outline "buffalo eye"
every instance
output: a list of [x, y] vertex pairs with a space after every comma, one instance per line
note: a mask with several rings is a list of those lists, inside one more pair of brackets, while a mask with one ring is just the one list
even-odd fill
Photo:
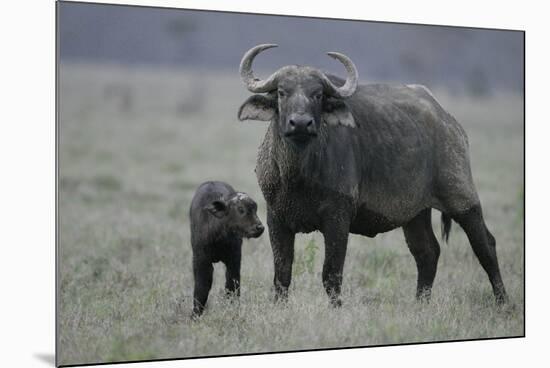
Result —
[[320, 92], [318, 93], [313, 94], [313, 96], [312, 96], [314, 100], [319, 101], [322, 99], [323, 95], [324, 94]]
[[287, 95], [285, 91], [279, 89], [278, 92], [278, 96], [281, 98], [287, 97], [285, 96]]
[[245, 211], [243, 207], [238, 207], [238, 212], [240, 215], [244, 215], [245, 213]]

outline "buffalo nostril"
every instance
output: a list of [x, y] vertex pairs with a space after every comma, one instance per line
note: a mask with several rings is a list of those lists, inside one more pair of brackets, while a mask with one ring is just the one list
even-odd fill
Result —
[[260, 224], [256, 226], [257, 231], [262, 231], [264, 230], [264, 226]]
[[289, 128], [291, 131], [298, 130], [312, 129], [314, 122], [314, 120], [312, 116], [308, 114], [306, 115], [299, 115], [293, 114], [297, 116], [292, 116], [288, 118], [288, 122]]

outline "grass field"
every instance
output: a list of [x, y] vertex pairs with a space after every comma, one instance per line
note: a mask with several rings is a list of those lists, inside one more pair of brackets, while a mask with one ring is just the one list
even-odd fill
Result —
[[[343, 305], [339, 310], [330, 308], [320, 280], [324, 249], [321, 234], [298, 235], [291, 293], [287, 305], [273, 305], [271, 295], [273, 267], [268, 235], [243, 243], [242, 292], [240, 303], [230, 303], [222, 297], [223, 265], [217, 263], [208, 310], [198, 323], [189, 319], [193, 283], [187, 212], [195, 188], [204, 180], [224, 180], [258, 200], [260, 217], [265, 224], [265, 205], [254, 175], [256, 152], [268, 125], [260, 122], [237, 123], [236, 110], [247, 94], [235, 72], [202, 72], [74, 65], [61, 65], [60, 84], [59, 157], [59, 363], [67, 364], [370, 345], [523, 335], [524, 330], [523, 309], [523, 97], [504, 93], [477, 99], [434, 91], [444, 106], [462, 123], [470, 138], [472, 168], [488, 225], [495, 236], [503, 279], [517, 310], [505, 314], [496, 310], [487, 278], [458, 225], [454, 225], [449, 244], [441, 244], [442, 251], [431, 304], [415, 303], [416, 268], [399, 229], [372, 239], [351, 235], [344, 272]], [[439, 213], [434, 213], [434, 229], [439, 229]]]

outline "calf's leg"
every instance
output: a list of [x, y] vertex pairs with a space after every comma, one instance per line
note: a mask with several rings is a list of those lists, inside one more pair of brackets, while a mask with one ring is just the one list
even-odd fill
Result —
[[240, 296], [240, 279], [241, 257], [241, 244], [239, 243], [233, 247], [234, 252], [231, 252], [231, 257], [224, 262], [226, 267], [226, 274], [225, 291], [228, 296]]
[[431, 291], [437, 269], [438, 260], [440, 253], [440, 247], [433, 232], [431, 221], [431, 209], [426, 209], [421, 212], [403, 227], [404, 235], [410, 251], [415, 259], [418, 274], [416, 296], [417, 300], [429, 300], [431, 296]]
[[203, 312], [206, 305], [209, 293], [212, 285], [213, 273], [213, 267], [211, 262], [207, 261], [193, 261], [194, 281], [194, 289], [193, 312], [193, 316], [200, 316]]

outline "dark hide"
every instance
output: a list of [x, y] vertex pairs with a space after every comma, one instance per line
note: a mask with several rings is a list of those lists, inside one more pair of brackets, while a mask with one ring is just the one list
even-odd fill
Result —
[[263, 232], [264, 228], [256, 214], [257, 205], [250, 197], [243, 193], [237, 192], [228, 184], [221, 182], [207, 182], [199, 186], [192, 201], [190, 211], [191, 241], [193, 253], [194, 291], [193, 316], [201, 315], [205, 307], [212, 283], [213, 271], [213, 264], [220, 261], [226, 265], [226, 293], [240, 296], [240, 279], [241, 247], [243, 237], [259, 237]]
[[[253, 95], [239, 109], [239, 118], [271, 121], [258, 155], [256, 170], [259, 183], [267, 203], [269, 232], [274, 255], [275, 271], [274, 284], [278, 297], [285, 296], [291, 279], [295, 234], [320, 230], [325, 238], [325, 262], [323, 268], [323, 283], [333, 305], [338, 305], [348, 236], [350, 232], [371, 237], [398, 227], [404, 227], [408, 243], [419, 270], [417, 297], [429, 296], [439, 254], [439, 246], [433, 234], [429, 209], [434, 208], [444, 213], [444, 237], [450, 230], [450, 220], [480, 206], [470, 169], [467, 135], [456, 120], [441, 107], [427, 88], [419, 85], [359, 85], [352, 97], [341, 99], [325, 95], [322, 100], [303, 99], [317, 84], [313, 77], [308, 77], [311, 69], [298, 66], [284, 69], [293, 73], [280, 73], [278, 83], [295, 92], [284, 100], [274, 91], [264, 95]], [[295, 112], [285, 104], [293, 99], [293, 108], [311, 115], [316, 124], [313, 135], [306, 140], [297, 141], [288, 136], [289, 118]], [[477, 236], [477, 249], [490, 247], [490, 240]], [[498, 269], [495, 252], [484, 250], [475, 253], [494, 255], [490, 270]], [[506, 300], [504, 286], [495, 291], [498, 301]], [[495, 272], [487, 271], [492, 283], [502, 285]], [[334, 85], [342, 85], [344, 80], [329, 76]], [[486, 227], [479, 215], [475, 220], [478, 227]], [[299, 94], [302, 104], [297, 104], [294, 94]]]

